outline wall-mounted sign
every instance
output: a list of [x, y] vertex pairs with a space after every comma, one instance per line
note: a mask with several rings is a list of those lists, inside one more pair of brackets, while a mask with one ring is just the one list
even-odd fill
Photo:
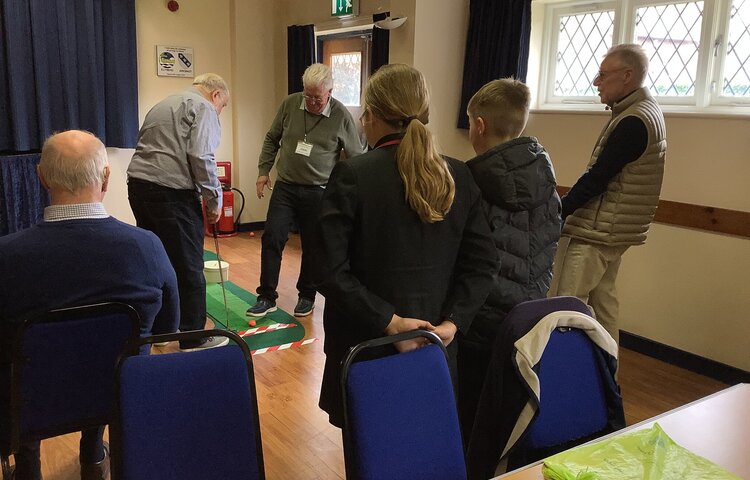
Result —
[[182, 77], [194, 77], [193, 58], [193, 49], [188, 47], [178, 47], [157, 45], [156, 51], [157, 57], [157, 75], [161, 76]]
[[359, 14], [359, 0], [331, 0], [332, 4], [331, 9], [331, 16], [338, 17], [357, 15]]

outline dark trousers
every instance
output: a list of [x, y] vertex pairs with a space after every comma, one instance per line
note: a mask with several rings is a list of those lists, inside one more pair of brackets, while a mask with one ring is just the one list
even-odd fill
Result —
[[458, 392], [457, 407], [464, 445], [468, 446], [472, 433], [475, 417], [492, 353], [492, 345], [467, 341], [459, 337], [458, 342], [457, 368], [458, 374]]
[[199, 196], [195, 191], [172, 189], [141, 180], [131, 178], [128, 182], [129, 203], [136, 219], [137, 226], [152, 231], [161, 239], [176, 274], [180, 300], [180, 331], [203, 330], [206, 322], [206, 285], [204, 275], [203, 246], [204, 238], [202, 209]]
[[[15, 465], [14, 480], [42, 480], [40, 456], [40, 442], [37, 441], [24, 444], [20, 446], [18, 452], [14, 453]], [[100, 462], [104, 457], [103, 436], [104, 426], [100, 426], [82, 431], [80, 443], [80, 463], [91, 464]]]
[[287, 241], [291, 224], [296, 219], [300, 234], [302, 250], [302, 257], [299, 278], [296, 286], [300, 296], [314, 301], [316, 293], [314, 283], [315, 262], [318, 255], [316, 235], [317, 222], [320, 202], [324, 192], [324, 187], [311, 185], [295, 185], [277, 181], [274, 187], [270, 202], [262, 240], [261, 267], [260, 285], [257, 290], [258, 295], [274, 301], [278, 298], [277, 290], [283, 250]]

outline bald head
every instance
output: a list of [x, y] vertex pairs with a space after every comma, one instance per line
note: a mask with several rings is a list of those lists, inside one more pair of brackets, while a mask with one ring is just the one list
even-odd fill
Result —
[[105, 145], [97, 137], [88, 132], [77, 130], [71, 130], [52, 135], [45, 141], [38, 170], [43, 183], [49, 189], [55, 204], [55, 197], [66, 196], [87, 197], [94, 195], [92, 199], [80, 198], [80, 204], [102, 200], [96, 194], [103, 196], [109, 174], [109, 169]]

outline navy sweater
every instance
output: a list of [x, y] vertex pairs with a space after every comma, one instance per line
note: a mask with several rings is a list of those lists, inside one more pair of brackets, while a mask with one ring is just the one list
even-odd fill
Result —
[[152, 233], [109, 217], [102, 219], [80, 219], [41, 223], [23, 231], [0, 238], [0, 326], [3, 332], [0, 347], [5, 351], [11, 330], [26, 318], [51, 309], [107, 301], [118, 301], [130, 304], [139, 313], [141, 320], [141, 334], [174, 332], [179, 323], [179, 300], [175, 273], [160, 240]]

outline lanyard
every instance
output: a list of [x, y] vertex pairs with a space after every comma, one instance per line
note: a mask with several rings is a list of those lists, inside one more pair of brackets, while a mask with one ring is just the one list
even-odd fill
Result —
[[320, 122], [323, 118], [325, 116], [321, 114], [317, 120], [309, 130], [307, 128], [307, 110], [303, 109], [304, 126], [305, 132], [303, 140], [306, 144], [307, 142], [307, 134], [311, 132]]

